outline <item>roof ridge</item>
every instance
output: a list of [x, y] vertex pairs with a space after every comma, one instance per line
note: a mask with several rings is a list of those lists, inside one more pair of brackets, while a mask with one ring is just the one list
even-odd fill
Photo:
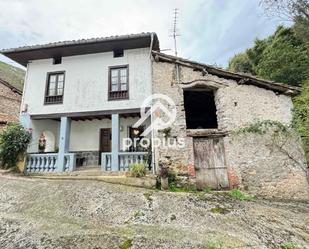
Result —
[[145, 37], [153, 35], [157, 36], [158, 35], [154, 32], [143, 32], [139, 33], [119, 35], [115, 35], [103, 37], [94, 37], [85, 39], [85, 38], [80, 39], [66, 40], [47, 43], [31, 45], [27, 45], [14, 48], [12, 48], [0, 49], [0, 53], [6, 53], [17, 52], [28, 50], [38, 49], [45, 48], [63, 46], [68, 46], [80, 44], [84, 44], [96, 42], [126, 39], [131, 39]]

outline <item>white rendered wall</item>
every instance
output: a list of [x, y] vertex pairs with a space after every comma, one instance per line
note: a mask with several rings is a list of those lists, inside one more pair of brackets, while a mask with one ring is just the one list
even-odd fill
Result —
[[[70, 144], [70, 151], [99, 151], [100, 128], [111, 128], [111, 119], [104, 119], [102, 120], [80, 121], [72, 121], [71, 125]], [[120, 150], [123, 150], [122, 144], [123, 138], [127, 138], [129, 135], [128, 131], [128, 127], [133, 125], [139, 118], [120, 118], [120, 126], [123, 128], [120, 132]]]
[[[50, 132], [54, 135], [55, 139], [55, 148], [53, 149], [57, 149], [58, 145], [59, 137], [59, 132], [60, 122], [52, 120], [32, 120], [32, 139], [30, 144], [28, 148], [28, 152], [30, 153], [34, 153], [38, 152], [38, 144], [40, 136], [43, 132], [49, 131]], [[45, 142], [49, 143], [49, 140]]]
[[[113, 58], [113, 52], [100, 53], [66, 57], [62, 57], [62, 63], [57, 65], [52, 65], [52, 59], [35, 60], [29, 63], [27, 69], [27, 76], [25, 84], [24, 98], [22, 106], [28, 104], [28, 111], [30, 115], [38, 114], [77, 112], [120, 109], [139, 108], [144, 99], [151, 94], [151, 70], [149, 54], [149, 48], [142, 48], [140, 49], [124, 50], [124, 57]], [[129, 100], [108, 101], [108, 66], [126, 65], [129, 65]], [[47, 72], [65, 71], [65, 80], [63, 104], [44, 105], [44, 100]]]

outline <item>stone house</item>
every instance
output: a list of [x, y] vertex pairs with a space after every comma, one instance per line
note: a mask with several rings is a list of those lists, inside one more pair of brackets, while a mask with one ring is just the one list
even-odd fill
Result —
[[19, 117], [19, 110], [22, 96], [22, 92], [18, 89], [13, 86], [0, 78], [0, 129], [1, 129], [7, 125], [8, 123], [18, 121]]
[[[286, 139], [281, 137], [273, 143], [271, 130], [263, 134], [254, 133], [242, 134], [240, 129], [259, 122], [290, 125], [292, 120], [292, 96], [299, 94], [300, 88], [261, 79], [246, 75], [231, 72], [203, 64], [153, 51], [152, 73], [153, 77], [153, 93], [165, 93], [174, 101], [177, 109], [177, 117], [170, 130], [170, 137], [177, 139], [183, 138], [186, 146], [182, 149], [160, 148], [155, 151], [157, 163], [161, 160], [165, 160], [174, 171], [183, 176], [193, 180], [200, 189], [207, 187], [219, 189], [240, 187], [257, 194], [287, 198], [308, 198], [308, 190], [307, 167], [302, 147], [296, 134], [288, 134]], [[158, 131], [155, 136], [163, 136]]]

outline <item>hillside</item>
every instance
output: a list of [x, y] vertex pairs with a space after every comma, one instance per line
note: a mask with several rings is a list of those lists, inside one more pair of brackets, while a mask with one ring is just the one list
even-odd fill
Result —
[[12, 85], [22, 91], [23, 85], [25, 74], [25, 70], [15, 67], [6, 63], [0, 61], [0, 78], [8, 82]]

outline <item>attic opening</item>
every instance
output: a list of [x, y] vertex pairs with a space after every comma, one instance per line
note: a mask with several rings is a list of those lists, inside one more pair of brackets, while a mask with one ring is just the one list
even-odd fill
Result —
[[53, 63], [54, 65], [57, 64], [61, 64], [62, 62], [62, 57], [54, 57], [53, 59]]
[[123, 57], [124, 55], [124, 50], [122, 49], [116, 49], [114, 50], [113, 51], [113, 57], [115, 58], [119, 57]]
[[215, 100], [214, 93], [213, 91], [197, 90], [184, 90], [184, 104], [186, 116], [186, 123], [187, 129], [214, 129], [218, 128]]

